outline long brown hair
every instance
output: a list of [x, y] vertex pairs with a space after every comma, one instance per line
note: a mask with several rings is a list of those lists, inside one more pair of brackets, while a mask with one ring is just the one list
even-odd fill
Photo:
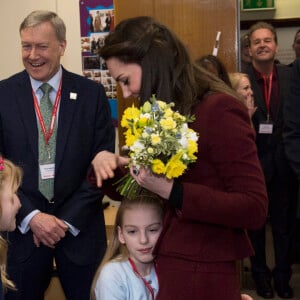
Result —
[[167, 102], [174, 102], [177, 110], [183, 114], [189, 114], [193, 106], [208, 92], [221, 92], [229, 94], [236, 97], [235, 92], [220, 80], [196, 64], [191, 58], [185, 46], [171, 30], [151, 17], [147, 16], [139, 16], [141, 17], [130, 18], [123, 21], [118, 24], [113, 32], [108, 35], [105, 40], [105, 44], [99, 51], [100, 56], [105, 60], [114, 57], [125, 63], [135, 63], [140, 65], [142, 69], [142, 84], [140, 94], [141, 105], [150, 98], [154, 93], [158, 99]]

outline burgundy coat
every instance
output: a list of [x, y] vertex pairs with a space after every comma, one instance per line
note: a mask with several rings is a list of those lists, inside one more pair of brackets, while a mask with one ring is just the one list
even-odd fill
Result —
[[[268, 202], [264, 178], [257, 154], [255, 139], [255, 131], [251, 127], [247, 110], [241, 102], [225, 94], [209, 94], [204, 100], [200, 101], [193, 113], [197, 119], [189, 126], [199, 133], [197, 161], [189, 166], [189, 170], [181, 179], [184, 188], [182, 209], [179, 213], [171, 209], [167, 210], [163, 231], [155, 249], [156, 254], [202, 262], [232, 261], [253, 255], [253, 250], [247, 235], [245, 229], [259, 229], [266, 221]], [[112, 184], [125, 173], [118, 169], [114, 178], [104, 182], [103, 192], [116, 201], [121, 199]], [[93, 181], [92, 175], [89, 180]]]
[[182, 177], [183, 189], [183, 204], [180, 213], [170, 209], [165, 218], [164, 228], [156, 248], [156, 254], [202, 262], [230, 261], [253, 255], [252, 247], [244, 229], [259, 229], [266, 220], [268, 203], [264, 177], [257, 155], [257, 151], [255, 143], [255, 132], [251, 127], [247, 110], [241, 102], [227, 95], [221, 94], [210, 94], [196, 106], [194, 112], [196, 119], [190, 126], [199, 133], [198, 148], [198, 158], [196, 163], [190, 165], [188, 172]]

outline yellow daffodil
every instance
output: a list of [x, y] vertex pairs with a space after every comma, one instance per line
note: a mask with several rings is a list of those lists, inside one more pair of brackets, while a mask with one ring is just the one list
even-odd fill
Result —
[[166, 177], [169, 179], [176, 178], [182, 175], [187, 167], [180, 159], [182, 155], [182, 153], [178, 153], [174, 155], [173, 155], [166, 165]]
[[125, 140], [126, 146], [130, 147], [130, 145], [131, 147], [134, 143], [138, 138], [138, 136], [133, 134], [132, 135], [132, 130], [128, 129], [125, 133]]
[[196, 142], [192, 140], [188, 140], [188, 145], [187, 150], [189, 158], [193, 160], [196, 160], [196, 155], [195, 157], [194, 153], [198, 152], [198, 147]]
[[145, 127], [147, 125], [148, 119], [146, 116], [141, 117], [138, 121], [138, 126], [141, 127]]
[[158, 174], [164, 174], [166, 170], [166, 167], [163, 162], [159, 159], [153, 159], [151, 168], [153, 173]]
[[162, 119], [160, 122], [160, 124], [164, 130], [168, 130], [176, 128], [176, 122], [171, 118], [164, 118], [166, 119]]
[[140, 110], [133, 105], [132, 107], [129, 107], [125, 109], [121, 122], [121, 126], [124, 127], [128, 128], [130, 126], [129, 122], [131, 121], [132, 122], [137, 119], [138, 119], [140, 114]]

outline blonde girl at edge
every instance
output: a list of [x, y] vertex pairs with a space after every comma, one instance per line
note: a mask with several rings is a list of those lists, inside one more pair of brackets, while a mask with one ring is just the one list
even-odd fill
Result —
[[[5, 231], [11, 231], [15, 230], [16, 226], [16, 215], [21, 206], [19, 199], [16, 193], [21, 183], [22, 177], [22, 173], [21, 169], [8, 160], [4, 159], [0, 155], [0, 229], [1, 233]], [[15, 287], [12, 281], [9, 280], [6, 275], [7, 244], [6, 240], [0, 234], [0, 268], [1, 272], [0, 291], [0, 299], [4, 299], [4, 293], [7, 288], [15, 289]]]

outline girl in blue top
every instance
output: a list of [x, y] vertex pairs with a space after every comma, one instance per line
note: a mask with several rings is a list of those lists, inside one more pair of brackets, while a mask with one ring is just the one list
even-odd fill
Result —
[[91, 291], [91, 299], [96, 300], [154, 300], [158, 291], [158, 281], [152, 254], [154, 247], [162, 229], [163, 211], [164, 211], [162, 201], [159, 197], [152, 194], [144, 194], [138, 196], [133, 200], [124, 199], [121, 203], [117, 213], [112, 238], [110, 242], [105, 256], [95, 276]]
[[[162, 200], [153, 194], [141, 195], [132, 200], [124, 199], [121, 203], [117, 213], [112, 238], [110, 242], [103, 261], [98, 269], [93, 282], [91, 290], [91, 300], [155, 300], [158, 290], [158, 281], [152, 254], [154, 247], [162, 229], [162, 222], [164, 209]], [[242, 300], [253, 300], [249, 295], [241, 295]]]

